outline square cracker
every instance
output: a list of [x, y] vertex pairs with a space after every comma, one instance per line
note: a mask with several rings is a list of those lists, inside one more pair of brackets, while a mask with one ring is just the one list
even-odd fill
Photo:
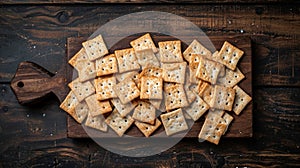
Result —
[[81, 102], [83, 100], [87, 97], [91, 95], [96, 92], [95, 91], [94, 86], [88, 81], [81, 83], [78, 78], [74, 80], [70, 83], [67, 85], [69, 86], [76, 96], [79, 102]]
[[206, 103], [205, 103], [203, 99], [201, 99], [197, 94], [196, 98], [188, 107], [184, 108], [184, 109], [194, 121], [198, 120], [209, 108], [209, 105]]
[[206, 118], [204, 123], [198, 136], [199, 140], [206, 140], [217, 145], [219, 142], [221, 137], [224, 133], [226, 131], [227, 125], [223, 122], [221, 121], [225, 120], [220, 116], [216, 116], [215, 119], [215, 121], [213, 121], [208, 118]]
[[146, 34], [130, 42], [130, 45], [135, 49], [133, 50], [138, 51], [146, 49], [153, 49], [151, 50], [155, 53], [158, 52], [158, 51], [149, 33], [146, 33]]
[[153, 49], [144, 49], [146, 50], [135, 51], [138, 62], [141, 65], [142, 69], [143, 69], [147, 67], [159, 67], [160, 65], [159, 61], [158, 60], [152, 50]]
[[132, 125], [134, 121], [131, 117], [127, 115], [126, 117], [122, 117], [119, 112], [115, 109], [106, 119], [105, 121], [120, 137], [123, 136], [123, 135], [128, 128]]
[[141, 86], [140, 95], [140, 99], [162, 99], [163, 82], [162, 78], [152, 77], [145, 77], [144, 75], [141, 79]]
[[179, 109], [163, 114], [160, 115], [160, 117], [164, 126], [167, 136], [169, 136], [179, 132], [184, 131], [188, 129], [188, 126], [186, 122], [183, 114], [182, 109]]
[[79, 104], [79, 102], [77, 98], [73, 92], [71, 91], [70, 91], [62, 103], [60, 104], [60, 108], [62, 109], [69, 114], [79, 123], [81, 123], [79, 118], [77, 116], [75, 111], [75, 107]]
[[90, 96], [85, 99], [86, 102], [89, 108], [90, 113], [92, 116], [96, 116], [98, 115], [107, 113], [112, 111], [112, 108], [109, 102], [110, 101], [100, 101], [96, 99], [96, 94], [94, 94]]
[[219, 85], [220, 85], [228, 87], [232, 87], [238, 84], [241, 80], [245, 78], [244, 74], [243, 74], [237, 67], [234, 71], [226, 68], [225, 73], [226, 74], [222, 77], [219, 77], [217, 83]]
[[149, 137], [161, 124], [161, 122], [157, 119], [155, 119], [155, 123], [153, 125], [145, 123], [139, 122], [140, 121], [135, 121], [135, 123], [134, 123], [143, 134], [147, 137]]
[[93, 61], [99, 58], [104, 56], [104, 55], [108, 54], [108, 50], [101, 35], [98, 35], [98, 36], [94, 38], [84, 42], [82, 44], [85, 49], [85, 50], [90, 61]]
[[218, 77], [220, 71], [223, 65], [218, 63], [204, 58], [200, 58], [200, 61], [196, 74], [197, 77], [203, 80], [211, 83], [212, 84], [216, 84]]
[[69, 64], [73, 66], [73, 67], [81, 61], [84, 60], [88, 60], [88, 58], [84, 48], [81, 48], [68, 62]]
[[106, 132], [108, 128], [107, 124], [105, 123], [105, 119], [103, 115], [100, 115], [94, 116], [89, 113], [86, 121], [85, 124], [87, 126], [101, 131]]
[[96, 89], [96, 93], [98, 101], [99, 100], [104, 100], [112, 98], [116, 98], [117, 96], [114, 91], [113, 88], [116, 84], [116, 79], [113, 75], [112, 77], [108, 77], [98, 78], [94, 80], [95, 85]]
[[176, 84], [174, 85], [167, 86], [164, 88], [165, 94], [165, 103], [166, 109], [167, 111], [172, 110], [174, 109], [188, 106], [188, 104], [189, 104], [185, 94], [184, 88], [182, 84]]
[[86, 81], [87, 80], [95, 78], [96, 76], [95, 64], [88, 59], [84, 48], [81, 48], [80, 51], [79, 51], [69, 60], [69, 64], [70, 64], [78, 71], [79, 81], [82, 82]]
[[241, 50], [229, 43], [230, 42], [225, 41], [220, 51], [219, 50], [219, 54], [216, 55], [216, 60], [221, 63], [225, 65], [228, 68], [232, 70], [236, 70], [235, 69], [239, 60], [242, 56], [244, 53], [245, 52]]
[[83, 123], [82, 122], [87, 116], [89, 112], [89, 109], [86, 103], [87, 102], [82, 101], [84, 102], [80, 102], [75, 108], [75, 110], [78, 120], [79, 123]]
[[117, 73], [118, 71], [117, 61], [115, 56], [114, 54], [110, 54], [110, 55], [104, 57], [96, 60], [96, 66], [97, 76], [109, 75], [110, 74]]
[[212, 100], [212, 107], [217, 109], [221, 109], [225, 110], [230, 111], [232, 110], [232, 106], [234, 102], [235, 94], [235, 90], [231, 88], [217, 85], [215, 85], [214, 88], [214, 92]]
[[120, 82], [126, 79], [127, 78], [134, 79], [134, 81], [137, 77], [139, 73], [137, 72], [139, 71], [127, 71], [129, 72], [119, 73], [115, 73], [114, 75], [118, 81], [119, 82]]
[[179, 62], [183, 62], [183, 60], [181, 50], [181, 41], [177, 40], [175, 41], [168, 41], [160, 42], [158, 43], [159, 47], [160, 57], [160, 61], [163, 63], [170, 63]]
[[234, 89], [236, 93], [235, 98], [233, 105], [233, 110], [237, 116], [238, 115], [241, 113], [241, 112], [252, 99], [249, 95], [238, 86], [236, 84], [236, 86], [232, 88]]
[[192, 54], [197, 54], [204, 57], [205, 58], [210, 58], [211, 56], [211, 52], [196, 40], [193, 40], [192, 42], [183, 53], [183, 57], [190, 63], [190, 58]]
[[118, 97], [121, 101], [124, 105], [125, 104], [140, 96], [140, 92], [136, 85], [132, 79], [127, 79], [123, 81], [114, 86], [113, 88]]
[[153, 125], [155, 121], [156, 117], [156, 110], [150, 103], [142, 101], [139, 101], [138, 104], [134, 110], [132, 117], [132, 118], [141, 122], [143, 122], [148, 123]]
[[74, 67], [78, 72], [78, 77], [80, 82], [83, 82], [88, 80], [93, 79], [97, 76], [96, 75], [95, 63], [88, 60], [81, 60], [80, 62], [74, 65]]
[[140, 66], [138, 62], [133, 48], [126, 48], [128, 49], [117, 50], [115, 51], [115, 55], [117, 59], [119, 71], [121, 73], [129, 71], [138, 70], [140, 69]]
[[185, 80], [186, 68], [186, 62], [182, 62], [180, 63], [164, 64], [162, 65], [163, 73], [163, 77], [164, 81], [168, 82], [172, 82], [177, 83], [184, 84]]
[[124, 117], [130, 113], [137, 105], [138, 104], [137, 101], [133, 101], [126, 104], [122, 104], [120, 100], [117, 98], [113, 99], [111, 99], [111, 101], [114, 106], [120, 114], [123, 118]]

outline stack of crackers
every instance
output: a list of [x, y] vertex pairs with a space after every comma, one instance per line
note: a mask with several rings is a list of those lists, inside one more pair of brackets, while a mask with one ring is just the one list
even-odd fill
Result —
[[72, 89], [60, 106], [64, 110], [72, 116], [78, 123], [82, 123], [89, 127], [105, 132], [110, 128], [115, 131], [117, 135], [122, 136], [130, 127], [135, 126], [147, 137], [151, 136], [162, 124], [167, 137], [189, 129], [187, 120], [197, 121], [204, 115], [205, 120], [199, 134], [199, 138], [213, 143], [218, 144], [221, 136], [225, 134], [227, 129], [234, 118], [227, 111], [233, 111], [236, 115], [240, 114], [247, 104], [251, 101], [251, 97], [237, 85], [246, 76], [237, 68], [238, 60], [244, 55], [242, 51], [226, 41], [219, 52], [212, 53], [195, 39], [182, 53], [180, 40], [158, 42], [158, 49], [154, 43], [149, 33], [148, 33], [130, 42], [132, 48], [120, 49], [110, 54], [101, 35], [82, 43], [82, 48], [68, 61], [78, 72], [78, 77], [67, 85]]

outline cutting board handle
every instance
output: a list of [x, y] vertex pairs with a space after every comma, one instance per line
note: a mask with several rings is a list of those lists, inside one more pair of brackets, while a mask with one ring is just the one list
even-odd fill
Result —
[[67, 86], [67, 80], [62, 73], [53, 74], [44, 68], [32, 62], [21, 62], [18, 67], [16, 73], [11, 82], [11, 87], [15, 94], [19, 103], [23, 105], [31, 104], [36, 103], [42, 100], [50, 94], [54, 93], [61, 103], [64, 98], [69, 90]]

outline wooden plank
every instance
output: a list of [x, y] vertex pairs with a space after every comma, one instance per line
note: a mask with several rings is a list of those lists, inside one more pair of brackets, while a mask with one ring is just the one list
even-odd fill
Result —
[[44, 5], [55, 4], [95, 4], [120, 3], [124, 4], [125, 3], [173, 3], [171, 4], [178, 3], [185, 3], [189, 4], [192, 3], [199, 4], [220, 3], [224, 4], [229, 3], [227, 4], [236, 3], [244, 3], [249, 4], [255, 3], [255, 4], [276, 3], [293, 3], [293, 1], [291, 0], [287, 1], [281, 0], [270, 0], [266, 1], [254, 0], [223, 0], [225, 1], [217, 0], [218, 1], [210, 0], [203, 0], [199, 1], [195, 0], [182, 0], [178, 1], [170, 0], [62, 0], [32, 0], [28, 1], [24, 0], [6, 0], [8, 1], [4, 1], [0, 2], [0, 4], [23, 4], [21, 5], [30, 4], [40, 4]]
[[134, 158], [121, 156], [108, 151], [97, 144], [90, 139], [71, 139], [66, 137], [66, 113], [59, 110], [58, 106], [59, 102], [50, 98], [38, 107], [26, 107], [19, 104], [10, 88], [9, 84], [0, 84], [0, 107], [0, 163], [1, 167], [53, 167], [57, 166], [64, 167], [137, 167], [141, 165], [145, 167], [219, 167], [300, 167], [299, 161], [300, 157], [299, 150], [300, 144], [299, 140], [300, 134], [300, 92], [299, 88], [256, 88], [254, 92], [254, 111], [253, 115], [254, 125], [254, 131], [253, 138], [249, 139], [245, 138], [223, 138], [218, 146], [206, 142], [200, 143], [195, 139], [186, 138], [182, 140], [176, 145], [168, 150], [156, 155], [148, 157]]
[[9, 83], [12, 78], [19, 63], [23, 61], [31, 61], [40, 65], [53, 73], [57, 72], [63, 66], [62, 61], [65, 57], [65, 50], [66, 38], [71, 37], [83, 36], [88, 37], [98, 28], [111, 20], [129, 13], [134, 12], [146, 11], [148, 9], [173, 13], [186, 18], [198, 26], [209, 35], [227, 35], [239, 33], [250, 37], [253, 45], [254, 67], [255, 74], [253, 77], [254, 85], [264, 86], [277, 85], [275, 86], [300, 87], [300, 70], [299, 58], [300, 48], [299, 31], [300, 27], [298, 23], [300, 19], [299, 11], [296, 5], [238, 5], [240, 4], [228, 5], [217, 4], [211, 5], [175, 5], [177, 4], [159, 5], [151, 4], [143, 5], [139, 4], [131, 5], [104, 5], [64, 6], [23, 6], [21, 5], [0, 7], [0, 50], [1, 54], [0, 65], [0, 82]]
[[[242, 88], [249, 94], [252, 95], [252, 63], [251, 42], [248, 37], [240, 36], [233, 36], [229, 37], [223, 36], [209, 36], [210, 39], [218, 51], [221, 48], [225, 40], [226, 40], [235, 45], [239, 48], [243, 50], [245, 53], [238, 65], [241, 71], [245, 74], [245, 79], [238, 85]], [[252, 137], [252, 101], [243, 111], [240, 116], [234, 116], [235, 118], [226, 136], [227, 137]], [[89, 137], [84, 130], [81, 125], [77, 123], [69, 116], [67, 120], [68, 126], [68, 137], [75, 138], [85, 138]], [[67, 55], [67, 58], [71, 58], [81, 47], [81, 43], [88, 38], [68, 38], [67, 49], [67, 53], [72, 55]], [[113, 46], [110, 50], [111, 54], [115, 50], [130, 47], [129, 42], [139, 36], [134, 35], [124, 39]], [[203, 123], [203, 119], [199, 121], [195, 122], [193, 126], [189, 132], [185, 137], [198, 137], [198, 135]], [[133, 136], [143, 136], [137, 128], [133, 126], [128, 130], [127, 134]], [[157, 45], [158, 41], [171, 40], [169, 36], [152, 35], [154, 41]], [[186, 48], [188, 44], [183, 45], [182, 52]], [[162, 126], [157, 132], [163, 131]]]

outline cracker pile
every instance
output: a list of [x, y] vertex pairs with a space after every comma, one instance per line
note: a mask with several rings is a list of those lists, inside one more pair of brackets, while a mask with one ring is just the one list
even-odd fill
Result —
[[149, 33], [148, 33], [130, 42], [132, 48], [120, 49], [110, 54], [101, 35], [82, 43], [82, 48], [69, 60], [69, 64], [73, 66], [78, 72], [78, 77], [68, 85], [72, 89], [60, 106], [65, 111], [71, 115], [78, 123], [84, 123], [86, 126], [106, 132], [109, 126], [117, 135], [122, 136], [134, 124], [147, 138], [163, 124], [166, 135], [170, 136], [188, 129], [187, 119], [197, 121], [205, 115], [204, 123], [199, 134], [199, 138], [217, 144], [226, 131], [234, 117], [227, 112], [232, 110], [236, 115], [240, 114], [247, 104], [251, 101], [251, 97], [237, 85], [246, 76], [237, 68], [238, 60], [244, 55], [242, 51], [226, 41], [219, 52], [212, 53], [195, 39], [182, 54], [180, 40], [158, 42], [159, 49], [156, 47]]

